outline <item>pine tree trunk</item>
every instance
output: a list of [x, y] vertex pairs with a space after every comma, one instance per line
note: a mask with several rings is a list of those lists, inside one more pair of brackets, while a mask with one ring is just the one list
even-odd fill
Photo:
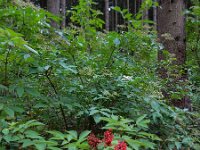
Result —
[[62, 29], [66, 27], [66, 0], [62, 0], [60, 1], [61, 5], [61, 12], [62, 18], [61, 27]]
[[[115, 31], [119, 30], [118, 29], [118, 12], [115, 11]], [[115, 6], [118, 6], [118, 4], [117, 0], [115, 0]]]
[[[47, 10], [53, 14], [58, 16], [60, 13], [60, 0], [47, 0]], [[54, 21], [51, 21], [51, 23], [52, 27], [59, 28], [59, 24]]]
[[[190, 102], [189, 98], [185, 95], [186, 96], [181, 96], [181, 98], [172, 98], [171, 93], [170, 95], [169, 91], [174, 92], [181, 92], [176, 88], [177, 84], [178, 86], [183, 88], [185, 87], [184, 83], [187, 83], [187, 72], [184, 67], [186, 59], [186, 55], [185, 24], [185, 17], [183, 13], [183, 12], [185, 8], [185, 4], [184, 0], [160, 0], [160, 7], [158, 8], [157, 17], [157, 24], [158, 36], [165, 49], [166, 50], [171, 54], [173, 54], [175, 59], [172, 64], [171, 68], [175, 68], [170, 72], [167, 68], [161, 68], [160, 67], [159, 72], [162, 78], [170, 78], [170, 82], [169, 83], [168, 82], [166, 88], [167, 86], [168, 91], [163, 91], [163, 95], [170, 100], [171, 103], [176, 106], [182, 108], [190, 108]], [[161, 62], [161, 60], [165, 60], [165, 55], [164, 57], [163, 51], [159, 51], [158, 56], [158, 58]]]
[[[157, 22], [157, 7], [154, 6], [153, 9], [153, 20], [155, 23], [155, 30], [157, 28], [157, 24], [156, 26]], [[157, 0], [154, 0], [154, 2], [157, 2]]]
[[109, 30], [109, 25], [110, 27], [109, 23], [110, 19], [109, 21], [109, 0], [105, 0], [105, 28], [108, 32]]
[[127, 0], [127, 7], [129, 13], [130, 11], [130, 4], [129, 0]]

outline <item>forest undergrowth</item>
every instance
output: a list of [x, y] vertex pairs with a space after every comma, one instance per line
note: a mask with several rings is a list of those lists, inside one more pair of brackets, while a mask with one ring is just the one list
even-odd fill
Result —
[[79, 4], [69, 11], [71, 22], [64, 30], [52, 28], [49, 23], [53, 20], [59, 22], [60, 18], [30, 3], [26, 3], [19, 0], [0, 0], [0, 149], [7, 149], [14, 150], [18, 149], [59, 150], [64, 149], [75, 150], [79, 149], [84, 150], [94, 149], [103, 150], [141, 150], [145, 149], [174, 150], [200, 150], [200, 104], [199, 99], [200, 85], [198, 57], [199, 53], [199, 32], [190, 32], [195, 26], [198, 31], [199, 24], [200, 6], [193, 7], [186, 12], [188, 16], [187, 23], [187, 33], [188, 55], [187, 66], [189, 74], [188, 81], [174, 91], [169, 91], [171, 99], [179, 99], [183, 94], [187, 94], [192, 102], [192, 110], [175, 108], [162, 94], [162, 89], [166, 89], [170, 77], [166, 79], [159, 78], [158, 68], [163, 67], [170, 71], [173, 60], [172, 56], [166, 51], [166, 61], [157, 61], [157, 52], [162, 49], [162, 44], [158, 43], [156, 32], [152, 21], [145, 22], [141, 19], [142, 9], [135, 17], [126, 10], [122, 10], [118, 7], [112, 8], [121, 14], [127, 24], [118, 31], [103, 31], [104, 21], [100, 19], [101, 12], [93, 8], [93, 1], [80, 0]]

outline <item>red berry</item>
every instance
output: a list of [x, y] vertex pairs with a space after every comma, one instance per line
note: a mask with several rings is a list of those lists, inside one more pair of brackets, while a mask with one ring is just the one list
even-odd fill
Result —
[[88, 144], [89, 144], [91, 148], [96, 149], [98, 144], [101, 143], [101, 140], [96, 137], [92, 132], [88, 137], [87, 140], [88, 140]]
[[118, 143], [115, 147], [114, 150], [127, 150], [127, 145], [124, 141], [120, 142], [122, 141], [118, 141]]
[[110, 146], [114, 137], [112, 133], [112, 130], [110, 129], [104, 132], [104, 141], [106, 146]]

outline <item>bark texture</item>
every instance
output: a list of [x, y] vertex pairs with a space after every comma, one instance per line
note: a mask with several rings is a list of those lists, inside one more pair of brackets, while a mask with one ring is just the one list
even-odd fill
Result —
[[[118, 24], [118, 12], [115, 12], [115, 29], [117, 32], [118, 28], [118, 26], [117, 28]], [[118, 2], [119, 1], [115, 0], [115, 6], [118, 6]]]
[[60, 0], [61, 6], [61, 12], [62, 18], [61, 27], [62, 29], [66, 27], [66, 0]]
[[109, 0], [105, 0], [105, 28], [108, 32], [109, 30], [109, 25], [110, 27], [109, 20], [110, 22], [109, 17]]
[[[155, 29], [157, 29], [157, 25], [156, 27], [157, 21], [157, 7], [153, 7], [153, 20], [155, 23]], [[157, 2], [157, 0], [154, 0], [154, 2]]]
[[[183, 12], [185, 8], [185, 4], [184, 0], [160, 0], [160, 7], [158, 8], [157, 17], [157, 25], [158, 35], [159, 39], [163, 45], [165, 50], [166, 50], [171, 54], [173, 54], [175, 59], [172, 64], [171, 68], [175, 68], [169, 73], [169, 71], [165, 68], [160, 68], [159, 72], [162, 78], [170, 78], [170, 81], [167, 86], [171, 91], [176, 92], [180, 92], [174, 87], [177, 85], [183, 88], [184, 88], [184, 84], [187, 80], [187, 71], [185, 71], [184, 65], [186, 60], [186, 56], [185, 23], [185, 17], [183, 13]], [[190, 102], [188, 97], [184, 96], [180, 99], [173, 99], [171, 98], [169, 93], [165, 90], [163, 93], [165, 97], [169, 98], [172, 104], [178, 107], [183, 108], [190, 108]], [[158, 58], [161, 62], [161, 60], [165, 60], [165, 55], [164, 57], [163, 51], [159, 51], [158, 56]]]
[[[47, 10], [53, 14], [58, 16], [60, 13], [60, 0], [47, 0]], [[59, 24], [54, 21], [51, 21], [51, 23], [52, 27], [59, 28]]]

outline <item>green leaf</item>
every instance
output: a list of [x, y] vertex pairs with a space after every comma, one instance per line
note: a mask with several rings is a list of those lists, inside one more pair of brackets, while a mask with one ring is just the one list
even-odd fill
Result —
[[59, 63], [64, 69], [65, 67], [65, 70], [69, 71], [75, 74], [77, 74], [76, 66], [66, 64], [64, 61], [60, 61]]
[[46, 144], [34, 144], [37, 149], [40, 150], [45, 150], [46, 148]]
[[37, 52], [37, 51], [25, 44], [24, 47], [28, 49], [30, 51], [38, 55], [40, 54]]
[[153, 140], [163, 141], [161, 140], [163, 139], [161, 139], [156, 135], [145, 132], [140, 132], [137, 134], [144, 136], [142, 137], [147, 137]]
[[121, 8], [118, 6], [114, 7], [112, 7], [112, 9], [118, 12], [121, 12]]
[[[148, 123], [151, 121], [149, 119], [145, 119], [146, 116], [148, 115], [144, 114], [143, 116], [140, 117], [136, 120], [136, 123], [139, 127], [148, 128]], [[145, 119], [145, 120], [144, 119]]]
[[31, 120], [27, 122], [26, 122], [25, 126], [28, 128], [29, 127], [40, 126], [44, 126], [44, 124], [35, 120]]
[[158, 102], [154, 101], [151, 102], [151, 106], [155, 111], [159, 112], [160, 110], [160, 106]]
[[7, 114], [11, 117], [14, 118], [14, 111], [11, 109], [7, 107], [3, 110], [7, 113], [5, 114]]
[[137, 124], [142, 121], [144, 120], [144, 118], [148, 115], [145, 114], [141, 116], [136, 120], [136, 124]]
[[84, 142], [79, 145], [79, 150], [80, 148], [86, 150], [90, 149], [90, 147], [88, 143], [89, 142]]
[[49, 133], [53, 135], [54, 136], [50, 139], [60, 140], [64, 140], [66, 136], [62, 133], [58, 131], [46, 131]]
[[141, 139], [140, 141], [142, 146], [146, 148], [147, 149], [154, 149], [155, 145], [155, 144], [147, 140]]
[[70, 134], [67, 134], [67, 137], [68, 143], [73, 139], [75, 138]]
[[79, 140], [80, 143], [84, 141], [91, 132], [92, 131], [85, 130], [87, 131], [84, 131], [80, 134], [78, 142]]
[[25, 134], [27, 138], [38, 139], [42, 138], [42, 137], [38, 135], [40, 134], [35, 131], [31, 130], [29, 130], [25, 131], [24, 135]]
[[126, 139], [126, 141], [129, 145], [130, 146], [135, 150], [139, 150], [139, 149], [141, 145], [139, 141], [130, 139]]
[[48, 147], [48, 149], [53, 150], [63, 150], [57, 147]]
[[100, 122], [101, 120], [101, 116], [98, 114], [94, 115], [93, 117], [96, 124]]
[[40, 93], [35, 89], [31, 88], [27, 88], [25, 89], [27, 93], [35, 97], [39, 97], [40, 95]]
[[19, 87], [15, 90], [17, 90], [17, 93], [19, 97], [22, 97], [24, 93], [24, 88], [23, 87]]
[[9, 130], [6, 128], [2, 130], [2, 132], [4, 135], [8, 135], [9, 134]]
[[93, 109], [95, 110], [91, 110], [89, 114], [90, 115], [92, 116], [93, 115], [99, 112], [99, 110]]
[[22, 147], [25, 148], [30, 146], [34, 144], [33, 141], [30, 140], [30, 139], [26, 139], [21, 142], [23, 142]]
[[180, 150], [182, 146], [183, 145], [179, 142], [175, 142], [175, 143], [177, 150]]
[[72, 135], [73, 138], [77, 140], [78, 136], [77, 132], [73, 130], [69, 131], [66, 131], [71, 135]]
[[71, 143], [66, 146], [62, 147], [64, 148], [68, 148], [68, 150], [78, 150], [78, 149], [75, 142], [73, 143]]
[[12, 136], [8, 134], [9, 135], [3, 136], [3, 138], [7, 143], [11, 143], [9, 142], [12, 141]]

